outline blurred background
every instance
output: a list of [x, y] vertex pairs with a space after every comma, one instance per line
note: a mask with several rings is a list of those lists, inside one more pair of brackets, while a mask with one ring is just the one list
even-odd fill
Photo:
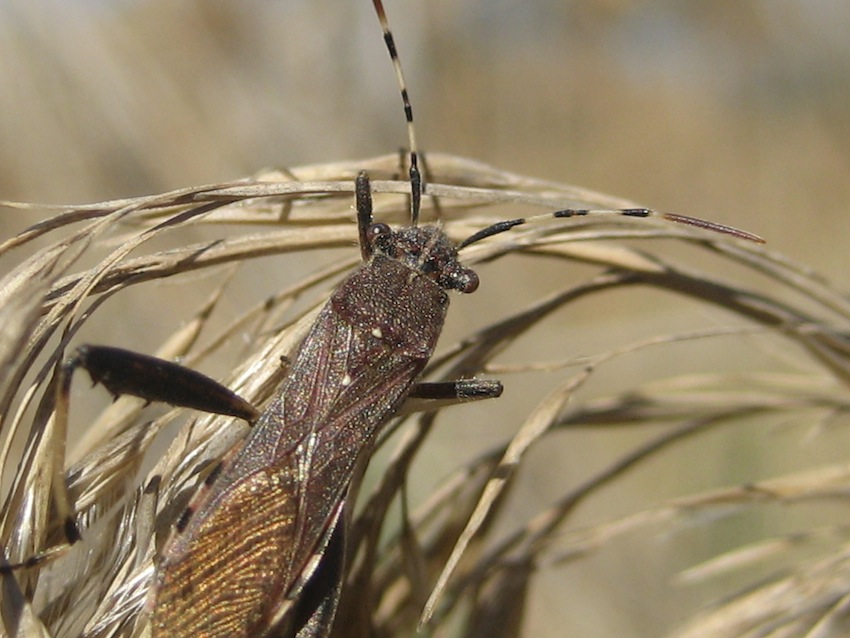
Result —
[[[762, 234], [772, 248], [808, 265], [843, 287], [850, 164], [850, 5], [840, 0], [737, 2], [506, 0], [385, 0], [413, 100], [419, 143], [425, 150], [455, 153], [517, 172], [616, 194], [656, 209], [709, 218]], [[293, 166], [389, 153], [407, 144], [398, 91], [371, 5], [367, 0], [141, 2], [88, 0], [79, 2], [7, 0], [0, 4], [0, 199], [69, 204], [132, 196], [248, 176], [265, 167]], [[558, 569], [539, 582], [529, 611], [527, 636], [658, 636], [726, 589], [676, 589], [669, 580], [689, 562], [671, 558], [681, 545], [699, 545], [706, 557], [739, 537], [728, 530], [667, 538], [630, 539], [607, 556]], [[772, 460], [758, 456], [763, 439], [730, 438], [683, 452], [685, 460], [642, 475], [586, 519], [629, 511], [678, 492], [758, 478], [762, 470], [844, 457], [834, 432], [805, 450], [805, 463], [797, 457], [802, 434], [771, 425]], [[646, 333], [724, 323], [704, 310], [634, 293], [582, 310], [568, 319], [576, 355], [606, 347], [615, 321], [628, 317], [627, 343], [643, 334], [631, 324], [659, 321]], [[132, 304], [97, 338], [148, 352], [156, 342], [156, 325], [166, 311], [180, 317], [183, 292], [164, 292], [168, 308]], [[573, 482], [582, 478], [582, 464], [610, 454], [608, 438], [567, 442], [576, 457], [543, 455], [540, 466], [567, 470]], [[706, 369], [755, 367], [752, 351], [721, 341], [683, 358], [704, 361]], [[541, 471], [528, 477], [529, 492], [545, 503], [564, 488], [561, 479]], [[3, 239], [39, 217], [8, 210], [0, 219]], [[490, 436], [485, 426], [460, 432], [453, 426], [448, 448]], [[647, 371], [627, 361], [621, 374], [634, 380]], [[511, 307], [515, 300], [491, 292], [495, 306]], [[484, 307], [466, 302], [457, 320]], [[540, 274], [517, 280], [535, 288]], [[793, 368], [795, 353], [783, 353]], [[766, 436], [760, 429], [743, 437]]]
[[[776, 249], [813, 262], [814, 266], [837, 274], [841, 256], [827, 248], [838, 231], [847, 202], [848, 96], [850, 48], [844, 33], [850, 10], [841, 0], [755, 2], [501, 1], [404, 1], [387, 6], [409, 80], [422, 147], [481, 159], [501, 167], [629, 197], [653, 207], [712, 217], [762, 232]], [[84, 201], [146, 193], [251, 174], [262, 167], [295, 165], [390, 152], [406, 143], [394, 80], [369, 2], [135, 2], [29, 3], [10, 0], [0, 6], [0, 80], [2, 84], [0, 192], [4, 198], [61, 202]]]

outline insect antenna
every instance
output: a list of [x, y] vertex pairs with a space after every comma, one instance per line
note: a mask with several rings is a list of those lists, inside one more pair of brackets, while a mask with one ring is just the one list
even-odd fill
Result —
[[507, 231], [517, 226], [540, 220], [554, 218], [566, 218], [588, 216], [617, 216], [643, 218], [654, 217], [667, 221], [687, 225], [757, 243], [765, 243], [764, 239], [757, 235], [731, 226], [685, 215], [670, 213], [661, 213], [645, 208], [634, 208], [630, 209], [564, 209], [550, 213], [529, 217], [497, 222], [478, 231], [460, 243], [457, 249], [461, 249], [484, 239]]
[[373, 5], [383, 32], [384, 41], [393, 65], [403, 104], [407, 128], [410, 161], [409, 176], [411, 187], [411, 226], [417, 226], [419, 218], [421, 194], [423, 189], [421, 173], [418, 164], [418, 147], [416, 142], [412, 106], [410, 101], [406, 82], [392, 32], [381, 0], [373, 0]]

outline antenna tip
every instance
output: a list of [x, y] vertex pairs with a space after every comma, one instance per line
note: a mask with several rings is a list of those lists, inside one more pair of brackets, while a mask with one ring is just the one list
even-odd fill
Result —
[[662, 217], [668, 220], [732, 236], [741, 239], [761, 244], [767, 243], [763, 238], [755, 234], [739, 229], [735, 227], [689, 216], [672, 213], [664, 213]]

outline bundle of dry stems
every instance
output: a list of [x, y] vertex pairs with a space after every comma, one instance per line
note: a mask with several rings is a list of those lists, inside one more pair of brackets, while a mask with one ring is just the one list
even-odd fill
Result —
[[[653, 501], [616, 500], [607, 510], [595, 506], [665, 461], [673, 468], [664, 480], [674, 483], [701, 460], [701, 448], [715, 430], [736, 432], [776, 417], [802, 440], [812, 427], [840, 417], [847, 407], [849, 302], [818, 275], [757, 244], [662, 221], [602, 216], [573, 220], [538, 221], [474, 245], [462, 257], [502, 299], [489, 309], [476, 305], [476, 295], [453, 303], [452, 313], [474, 315], [475, 327], [444, 338], [424, 378], [432, 380], [474, 376], [502, 379], [507, 391], [501, 399], [463, 407], [412, 403], [385, 432], [359, 494], [338, 626], [340, 635], [409, 635], [428, 609], [430, 635], [509, 636], [522, 633], [528, 614], [558, 579], [565, 581], [624, 540], [645, 533], [659, 561], [678, 546], [672, 532], [688, 535], [774, 507], [785, 511], [820, 504], [843, 498], [850, 484], [850, 465], [796, 465], [757, 481], [676, 493], [667, 484]], [[397, 155], [362, 161], [312, 166], [153, 196], [48, 210], [44, 221], [4, 241], [0, 253], [16, 259], [1, 286], [2, 537], [6, 561], [19, 562], [50, 547], [60, 547], [54, 560], [3, 578], [2, 619], [9, 636], [131, 636], [143, 631], [155, 556], [203, 468], [242, 436], [247, 426], [226, 418], [152, 406], [122, 396], [93, 419], [74, 406], [88, 393], [75, 383], [71, 440], [54, 413], [56, 364], [83, 340], [96, 341], [88, 322], [126, 320], [116, 300], [141, 284], [135, 302], [158, 308], [165, 278], [190, 298], [200, 289], [208, 296], [162, 342], [155, 354], [218, 373], [224, 383], [256, 405], [265, 405], [286, 373], [284, 364], [330, 289], [358, 260], [352, 208], [353, 177], [363, 168], [373, 177], [377, 219], [406, 224], [408, 183], [399, 179]], [[712, 599], [669, 621], [673, 636], [841, 635], [850, 588], [845, 526], [813, 523], [790, 530], [759, 527], [761, 537], [723, 535], [732, 542], [677, 574], [668, 591], [707, 585]], [[439, 218], [449, 236], [459, 240], [497, 219], [565, 208], [613, 208], [633, 205], [613, 197], [508, 173], [455, 156], [430, 155], [424, 217]], [[621, 344], [613, 336], [631, 317], [625, 312], [602, 325], [616, 346], [578, 357], [567, 346], [583, 339], [569, 326], [569, 312], [607, 292], [610, 308], [635, 287], [721, 309], [722, 325], [667, 331]], [[766, 338], [777, 360], [793, 349], [798, 370], [692, 370], [668, 376], [651, 366], [655, 354], [697, 341], [719, 348], [763, 348]], [[260, 266], [277, 268], [291, 252], [304, 264], [334, 248], [344, 257], [275, 289]], [[56, 516], [57, 476], [64, 477], [83, 540], [66, 549]], [[614, 430], [627, 435], [594, 466], [570, 465], [588, 436]], [[478, 422], [477, 443], [434, 468], [440, 437], [463, 441], [464, 429]], [[527, 269], [529, 300], [498, 266]], [[594, 386], [597, 376], [620, 365], [641, 372]], [[523, 502], [543, 475], [549, 490], [543, 502]], [[237, 311], [228, 298], [244, 304], [244, 282], [250, 282], [253, 303]], [[549, 446], [564, 460], [545, 468]], [[611, 574], [590, 578], [602, 590]], [[186, 242], [186, 228], [207, 238]], [[672, 240], [686, 248], [671, 259]], [[616, 583], [606, 598], [618, 606]], [[758, 458], [744, 447], [739, 461]]]

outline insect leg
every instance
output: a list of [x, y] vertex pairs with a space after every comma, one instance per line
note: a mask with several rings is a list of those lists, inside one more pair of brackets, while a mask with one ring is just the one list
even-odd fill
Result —
[[[125, 393], [151, 401], [157, 401], [240, 418], [253, 423], [259, 413], [252, 405], [225, 387], [204, 375], [169, 361], [113, 347], [85, 345], [80, 347], [60, 367], [56, 389], [56, 423], [64, 431], [68, 417], [70, 388], [73, 374], [79, 368], [86, 369], [95, 384], [100, 383], [116, 398]], [[64, 445], [57, 448], [58, 458], [54, 460], [53, 495], [58, 517], [62, 524], [66, 543], [38, 553], [21, 562], [0, 565], [0, 574], [9, 574], [17, 570], [35, 567], [60, 555], [81, 538], [73, 516], [73, 509], [66, 490], [64, 474]], [[57, 437], [64, 441], [64, 433]]]
[[479, 379], [462, 379], [448, 382], [425, 382], [417, 384], [410, 393], [409, 397], [421, 399], [468, 401], [499, 397], [502, 393], [503, 389], [501, 382], [495, 380]]
[[115, 347], [83, 345], [64, 364], [64, 377], [69, 380], [74, 371], [81, 367], [87, 370], [95, 384], [100, 383], [116, 398], [124, 393], [152, 402], [162, 402], [177, 406], [237, 417], [252, 423], [260, 414], [251, 404], [209, 377], [175, 363]]

